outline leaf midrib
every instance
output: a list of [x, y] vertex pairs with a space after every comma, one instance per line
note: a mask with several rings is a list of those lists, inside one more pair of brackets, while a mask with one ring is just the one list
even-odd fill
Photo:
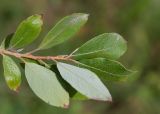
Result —
[[[71, 70], [67, 68], [61, 64], [58, 65], [60, 65], [65, 69], [70, 72], [74, 74], [75, 75], [76, 75], [83, 80], [88, 83], [87, 81], [80, 76], [78, 76], [80, 75], [75, 73], [71, 71], [69, 71]], [[97, 91], [97, 88], [93, 86], [90, 87], [94, 87]], [[94, 72], [94, 74], [95, 74], [95, 73]], [[97, 78], [98, 78], [98, 77], [97, 76]], [[102, 83], [102, 82], [101, 81], [101, 83]], [[89, 83], [89, 85], [90, 85], [90, 84]], [[92, 85], [92, 84], [91, 83], [91, 85]], [[99, 92], [99, 89], [98, 90]], [[101, 92], [101, 91], [100, 90], [100, 92]], [[83, 94], [83, 93], [82, 92], [82, 94]], [[86, 95], [85, 94], [85, 96], [86, 96]], [[106, 96], [106, 95], [105, 94], [105, 96]], [[88, 96], [87, 95], [87, 97], [88, 97]]]
[[[77, 62], [80, 64], [93, 69], [100, 71], [104, 73], [109, 74], [115, 77], [116, 77], [116, 75], [120, 77], [121, 76], [126, 76], [128, 75], [118, 74], [112, 73], [99, 69], [98, 69], [95, 67], [90, 66], [83, 63]], [[128, 71], [127, 68], [126, 71]]]
[[[58, 97], [59, 101], [61, 101], [61, 103], [64, 103], [61, 99], [60, 97], [58, 97], [59, 95], [56, 94], [56, 96]], [[28, 67], [30, 70], [33, 71], [33, 69], [29, 67]], [[37, 74], [37, 72], [35, 72]], [[65, 92], [67, 92], [64, 90]], [[57, 80], [57, 81], [59, 81]], [[57, 93], [55, 92], [55, 93]]]

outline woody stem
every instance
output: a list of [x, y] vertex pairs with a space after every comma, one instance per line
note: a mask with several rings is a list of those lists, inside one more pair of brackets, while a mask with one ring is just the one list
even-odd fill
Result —
[[9, 55], [13, 56], [17, 58], [26, 58], [36, 60], [71, 60], [71, 59], [65, 56], [61, 56], [63, 55], [59, 56], [36, 56], [31, 54], [25, 53], [27, 54], [23, 54], [19, 53], [6, 50], [2, 49], [0, 49], [0, 54], [3, 55]]

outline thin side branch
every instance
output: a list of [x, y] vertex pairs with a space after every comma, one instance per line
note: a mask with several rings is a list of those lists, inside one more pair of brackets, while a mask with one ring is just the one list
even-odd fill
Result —
[[0, 54], [3, 55], [9, 55], [13, 56], [17, 58], [26, 58], [36, 60], [71, 60], [71, 59], [67, 57], [66, 59], [66, 55], [64, 56], [36, 56], [29, 53], [23, 54], [19, 53], [6, 50], [2, 49], [0, 49]]

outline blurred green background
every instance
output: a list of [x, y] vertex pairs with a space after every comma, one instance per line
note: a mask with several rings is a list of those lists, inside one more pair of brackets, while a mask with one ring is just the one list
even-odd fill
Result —
[[24, 19], [33, 14], [43, 14], [44, 22], [43, 30], [39, 39], [27, 48], [30, 49], [36, 47], [49, 29], [60, 19], [65, 16], [75, 12], [90, 13], [89, 21], [73, 39], [48, 51], [45, 50], [39, 53], [44, 55], [67, 54], [94, 36], [106, 32], [116, 32], [122, 35], [128, 42], [128, 51], [120, 60], [124, 65], [133, 70], [137, 70], [138, 72], [129, 78], [128, 82], [111, 82], [106, 84], [113, 97], [113, 102], [111, 103], [94, 101], [72, 101], [69, 109], [56, 108], [46, 104], [35, 96], [29, 87], [24, 76], [23, 77], [23, 82], [18, 94], [9, 90], [6, 85], [3, 76], [3, 69], [1, 64], [0, 67], [0, 114], [84, 114], [153, 114], [160, 114], [160, 0], [12, 0], [0, 0], [0, 42], [8, 34], [14, 32], [18, 24]]

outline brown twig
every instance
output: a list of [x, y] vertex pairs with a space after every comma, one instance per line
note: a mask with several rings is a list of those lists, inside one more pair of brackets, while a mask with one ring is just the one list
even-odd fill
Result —
[[13, 56], [17, 58], [26, 58], [36, 60], [54, 60], [52, 61], [59, 60], [73, 60], [67, 57], [65, 56], [67, 55], [63, 56], [64, 55], [56, 56], [36, 56], [28, 53], [24, 54], [19, 53], [6, 50], [2, 49], [0, 49], [0, 54], [3, 55], [9, 55]]

